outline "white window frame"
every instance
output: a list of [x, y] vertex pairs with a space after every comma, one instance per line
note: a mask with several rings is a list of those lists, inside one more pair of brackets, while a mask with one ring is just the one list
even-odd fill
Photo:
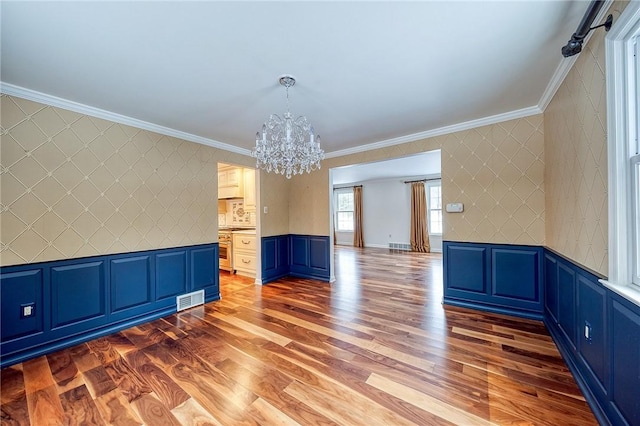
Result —
[[[334, 217], [335, 223], [335, 228], [336, 232], [354, 232], [353, 228], [355, 224], [352, 222], [352, 230], [343, 230], [339, 228], [340, 221], [338, 217], [340, 212], [338, 204], [338, 198], [339, 194], [345, 193], [349, 194], [349, 193], [353, 195], [353, 190], [352, 186], [347, 188], [338, 188], [334, 190], [334, 194], [335, 218]], [[354, 216], [356, 211], [352, 210], [352, 212]], [[355, 198], [354, 200], [354, 210], [355, 208]]]
[[441, 229], [443, 228], [442, 205], [442, 186], [440, 178], [438, 180], [428, 181], [426, 183], [427, 209], [427, 222], [429, 226], [429, 235], [442, 235], [442, 232], [432, 232], [431, 219], [431, 210], [432, 212], [431, 203], [430, 191], [431, 187], [440, 187], [441, 209], [432, 209], [441, 211]]
[[608, 155], [609, 237], [609, 277], [602, 283], [640, 306], [640, 286], [634, 284], [634, 276], [638, 274], [634, 261], [640, 256], [638, 244], [634, 237], [636, 218], [634, 214], [636, 203], [634, 192], [634, 168], [631, 160], [638, 148], [638, 107], [636, 99], [637, 93], [635, 68], [638, 61], [628, 59], [633, 58], [634, 40], [640, 33], [640, 2], [630, 2], [605, 38], [606, 58], [606, 68]]

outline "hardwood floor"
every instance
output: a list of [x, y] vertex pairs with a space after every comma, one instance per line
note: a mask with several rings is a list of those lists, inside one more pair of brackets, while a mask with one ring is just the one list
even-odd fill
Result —
[[251, 285], [251, 280], [223, 273], [221, 278], [222, 300], [0, 370], [2, 425], [62, 425], [180, 425], [293, 424], [312, 425], [490, 425], [588, 425], [597, 423], [542, 323], [460, 309], [442, 308], [442, 260], [439, 254], [393, 253], [383, 249], [336, 248], [336, 283], [286, 278], [263, 287]]

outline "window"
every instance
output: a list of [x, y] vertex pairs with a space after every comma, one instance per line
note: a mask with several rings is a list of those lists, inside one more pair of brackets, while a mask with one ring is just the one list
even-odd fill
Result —
[[335, 190], [336, 230], [342, 232], [353, 232], [354, 228], [354, 196], [352, 188], [344, 188]]
[[634, 248], [633, 253], [633, 271], [632, 282], [637, 285], [640, 285], [640, 155], [636, 155], [631, 158], [633, 174], [633, 195], [635, 199], [633, 213], [635, 219], [633, 222], [633, 230], [634, 239], [633, 244]]
[[440, 180], [436, 181], [427, 181], [427, 212], [428, 218], [429, 234], [442, 234], [442, 205], [441, 182]]
[[633, 64], [635, 67], [635, 73], [633, 73], [634, 98], [635, 108], [630, 111], [630, 120], [634, 125], [635, 135], [631, 134], [629, 142], [630, 147], [629, 151], [630, 161], [631, 199], [634, 200], [632, 209], [633, 249], [633, 269], [632, 282], [640, 286], [640, 116], [640, 22], [636, 22], [636, 34], [633, 40], [633, 53], [635, 57]]
[[629, 298], [640, 302], [640, 229], [640, 149], [638, 139], [640, 132], [639, 104], [640, 90], [640, 2], [630, 2], [606, 37], [606, 46], [608, 141], [609, 197], [609, 278], [601, 282]]

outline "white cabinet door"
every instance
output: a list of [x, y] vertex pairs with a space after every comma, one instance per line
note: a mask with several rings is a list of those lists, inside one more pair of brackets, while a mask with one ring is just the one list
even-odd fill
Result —
[[252, 212], [256, 210], [256, 197], [255, 174], [255, 169], [244, 169], [244, 207], [246, 211], [252, 211]]
[[242, 168], [230, 168], [228, 169], [220, 170], [218, 173], [218, 198], [240, 198], [244, 197], [243, 184], [244, 181]]
[[230, 186], [240, 186], [242, 179], [242, 170], [244, 169], [238, 168], [234, 168], [227, 171], [227, 185]]

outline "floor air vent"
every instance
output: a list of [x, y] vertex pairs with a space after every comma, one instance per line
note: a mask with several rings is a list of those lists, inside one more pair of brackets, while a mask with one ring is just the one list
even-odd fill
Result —
[[185, 295], [177, 296], [177, 312], [199, 305], [204, 304], [204, 289], [199, 291], [193, 292]]
[[394, 250], [398, 250], [411, 251], [411, 245], [406, 243], [397, 243], [389, 242], [389, 247], [387, 248]]

